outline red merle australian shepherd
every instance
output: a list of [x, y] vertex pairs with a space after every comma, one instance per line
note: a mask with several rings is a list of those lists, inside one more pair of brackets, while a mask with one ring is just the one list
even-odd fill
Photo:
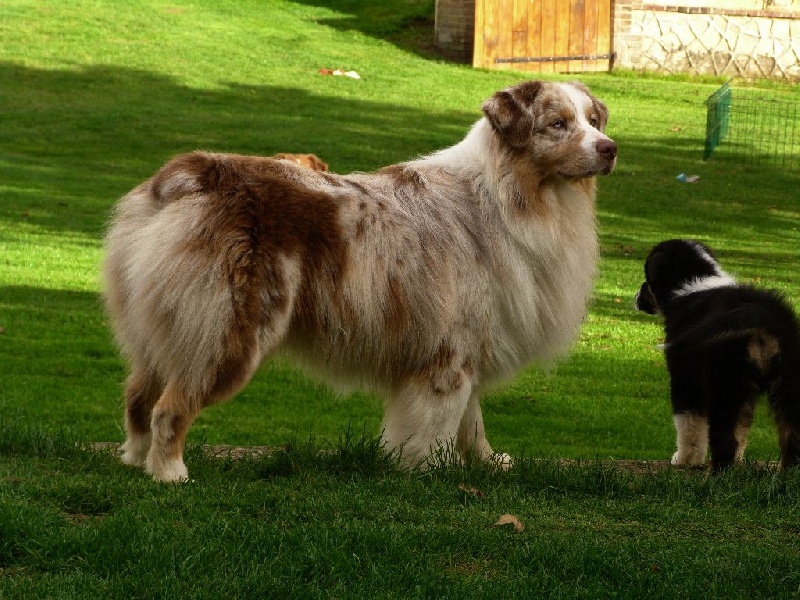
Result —
[[424, 464], [434, 448], [451, 444], [461, 454], [473, 453], [485, 460], [508, 464], [507, 455], [494, 454], [485, 436], [479, 397], [484, 387], [533, 362], [552, 360], [568, 351], [584, 317], [596, 270], [595, 175], [611, 173], [616, 161], [617, 145], [603, 133], [608, 117], [606, 106], [579, 83], [525, 82], [496, 93], [483, 104], [483, 116], [460, 143], [429, 156], [366, 174], [336, 175], [269, 158], [197, 152], [176, 157], [119, 201], [106, 241], [105, 294], [114, 332], [131, 368], [125, 391], [127, 436], [121, 460], [142, 467], [158, 481], [180, 481], [189, 477], [182, 457], [187, 430], [203, 408], [228, 399], [248, 382], [262, 361], [280, 349], [314, 373], [339, 383], [370, 386], [386, 396], [383, 438], [388, 449], [401, 449], [405, 467]]
[[703, 465], [710, 444], [712, 470], [719, 471], [743, 457], [756, 400], [762, 393], [766, 395], [778, 427], [782, 468], [800, 464], [800, 323], [787, 301], [776, 292], [737, 284], [721, 267], [708, 247], [696, 241], [674, 239], [658, 243], [650, 253], [645, 264], [645, 281], [636, 295], [636, 307], [642, 311], [663, 316], [665, 331], [664, 351], [671, 380], [671, 398], [677, 437], [677, 450], [672, 459], [675, 465]]

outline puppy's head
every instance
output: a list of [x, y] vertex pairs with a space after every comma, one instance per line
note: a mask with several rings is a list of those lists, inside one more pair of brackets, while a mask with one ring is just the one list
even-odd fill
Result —
[[690, 240], [672, 239], [657, 244], [648, 255], [644, 267], [645, 279], [635, 296], [635, 309], [651, 314], [663, 314], [664, 307], [676, 293], [687, 290], [689, 286], [710, 280], [721, 280], [726, 282], [730, 279], [720, 267], [711, 250], [702, 243]]
[[584, 84], [577, 82], [568, 83], [528, 81], [498, 92], [483, 104], [483, 112], [504, 145], [514, 154], [529, 158], [531, 166], [546, 176], [556, 175], [570, 179], [579, 179], [610, 173], [616, 164], [617, 146], [604, 132], [608, 119], [608, 110], [603, 102], [593, 96]]

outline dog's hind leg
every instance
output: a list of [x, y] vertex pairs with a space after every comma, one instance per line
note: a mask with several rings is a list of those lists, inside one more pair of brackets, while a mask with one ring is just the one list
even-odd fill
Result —
[[203, 407], [199, 398], [194, 397], [178, 383], [173, 381], [169, 383], [153, 409], [151, 421], [151, 445], [145, 463], [145, 470], [157, 480], [164, 482], [176, 482], [188, 480], [188, 472], [182, 458], [186, 436], [190, 426]]
[[746, 382], [738, 378], [726, 379], [724, 384], [720, 378], [710, 386], [713, 390], [713, 394], [709, 401], [708, 415], [709, 427], [709, 442], [711, 453], [711, 465], [712, 471], [718, 472], [732, 465], [738, 457], [740, 450], [744, 450], [741, 438], [742, 432], [741, 426], [743, 422], [749, 424], [752, 419], [752, 412], [755, 399], [753, 392], [747, 389]]
[[121, 459], [123, 463], [134, 466], [143, 466], [151, 443], [151, 417], [153, 409], [164, 388], [157, 376], [149, 369], [140, 364], [135, 366], [126, 383], [125, 396], [126, 411], [125, 416], [126, 440], [121, 449], [122, 453]]
[[[209, 365], [209, 372], [214, 374], [209, 379], [210, 385], [190, 388], [183, 383], [184, 379], [180, 377], [173, 377], [153, 408], [150, 426], [152, 434], [150, 449], [145, 462], [145, 469], [157, 480], [167, 482], [184, 481], [188, 479], [188, 473], [182, 457], [189, 428], [203, 408], [224, 401], [232, 396], [247, 384], [263, 359], [263, 338], [260, 344], [256, 335], [239, 337], [232, 334], [229, 338], [230, 348], [216, 365]], [[273, 350], [288, 325], [288, 316], [280, 319], [280, 330], [271, 337], [272, 345], [268, 350]]]
[[747, 444], [747, 437], [751, 427], [753, 419], [756, 398], [754, 396], [743, 406], [740, 412], [738, 422], [735, 429], [734, 434], [736, 440], [737, 446], [735, 457], [736, 461], [742, 461]]
[[188, 473], [182, 457], [189, 428], [203, 408], [225, 401], [239, 391], [248, 383], [266, 355], [271, 354], [283, 339], [289, 327], [292, 313], [292, 303], [288, 302], [283, 311], [276, 311], [267, 325], [260, 328], [232, 328], [226, 338], [225, 353], [209, 361], [205, 371], [208, 377], [191, 389], [185, 382], [187, 378], [178, 374], [172, 377], [152, 410], [151, 422], [152, 440], [145, 464], [146, 471], [159, 481], [170, 482], [184, 481], [188, 479]]
[[504, 469], [508, 469], [512, 463], [512, 458], [507, 454], [501, 453], [495, 454], [486, 438], [481, 408], [477, 393], [473, 393], [470, 397], [468, 404], [460, 423], [458, 431], [457, 446], [460, 453], [464, 458], [471, 454], [483, 461], [488, 462], [492, 461]]
[[781, 457], [780, 462], [781, 468], [787, 468], [800, 465], [800, 381], [800, 375], [794, 374], [785, 374], [773, 387], [768, 393], [768, 398], [778, 430]]

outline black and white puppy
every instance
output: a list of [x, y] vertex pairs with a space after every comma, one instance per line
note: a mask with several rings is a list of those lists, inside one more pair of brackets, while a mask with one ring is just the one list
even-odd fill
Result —
[[653, 248], [645, 262], [645, 280], [635, 297], [635, 305], [638, 310], [663, 316], [665, 328], [664, 352], [671, 379], [671, 398], [677, 437], [677, 451], [671, 459], [674, 465], [700, 465], [705, 463], [707, 450], [710, 443], [712, 471], [720, 471], [743, 457], [756, 399], [766, 393], [778, 429], [782, 468], [800, 464], [800, 325], [793, 310], [778, 292], [739, 285], [721, 267], [708, 247], [696, 241], [672, 239], [660, 243]]

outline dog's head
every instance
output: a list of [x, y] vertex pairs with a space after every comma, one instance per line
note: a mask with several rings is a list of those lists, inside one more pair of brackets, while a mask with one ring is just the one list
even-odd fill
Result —
[[673, 239], [661, 242], [653, 248], [646, 259], [644, 269], [645, 279], [635, 296], [635, 309], [651, 314], [663, 314], [664, 307], [673, 296], [730, 284], [734, 282], [721, 268], [712, 251], [705, 245], [699, 242], [690, 240]]
[[610, 173], [616, 164], [617, 146], [604, 132], [608, 119], [608, 109], [600, 100], [594, 97], [586, 86], [578, 82], [569, 83], [530, 81], [519, 84], [498, 92], [483, 104], [483, 112], [504, 145], [513, 153], [531, 158], [530, 162], [546, 176], [556, 175], [570, 179], [579, 179]]

